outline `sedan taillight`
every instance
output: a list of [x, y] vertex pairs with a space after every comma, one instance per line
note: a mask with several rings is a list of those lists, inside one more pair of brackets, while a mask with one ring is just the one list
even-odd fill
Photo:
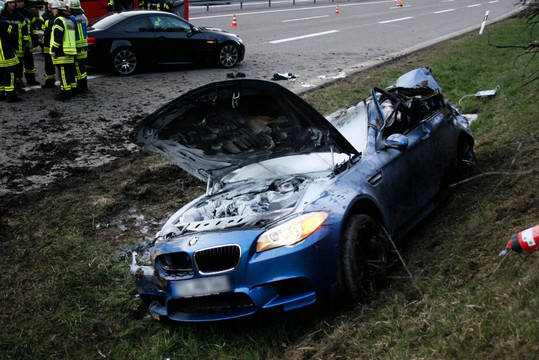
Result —
[[91, 37], [89, 37], [88, 36], [87, 41], [89, 45], [94, 44], [96, 43], [96, 39]]

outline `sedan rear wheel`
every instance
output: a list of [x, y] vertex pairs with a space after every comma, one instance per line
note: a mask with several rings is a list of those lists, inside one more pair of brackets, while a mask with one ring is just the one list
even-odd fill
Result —
[[225, 68], [229, 68], [233, 67], [238, 63], [240, 54], [238, 49], [236, 45], [232, 44], [224, 44], [221, 48], [218, 54], [218, 62], [221, 67]]
[[341, 253], [341, 278], [342, 284], [347, 295], [356, 300], [369, 295], [385, 285], [387, 281], [387, 275], [391, 262], [392, 254], [389, 241], [384, 230], [381, 225], [368, 215], [359, 214], [351, 216], [344, 231]]
[[134, 73], [137, 68], [138, 62], [137, 57], [135, 53], [132, 49], [128, 48], [122, 48], [114, 52], [112, 60], [113, 70], [118, 74], [124, 76], [130, 75]]

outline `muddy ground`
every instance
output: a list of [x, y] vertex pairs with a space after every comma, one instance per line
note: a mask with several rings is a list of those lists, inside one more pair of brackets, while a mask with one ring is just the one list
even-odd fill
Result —
[[[25, 101], [14, 103], [0, 102], [0, 198], [11, 197], [28, 191], [45, 190], [55, 181], [69, 177], [70, 173], [84, 171], [110, 162], [115, 159], [140, 150], [128, 140], [129, 131], [136, 122], [168, 101], [193, 88], [214, 81], [221, 81], [236, 77], [244, 77], [271, 80], [276, 72], [282, 73], [282, 66], [268, 67], [264, 60], [257, 61], [256, 56], [252, 56], [234, 69], [219, 69], [204, 67], [165, 67], [128, 77], [118, 77], [89, 67], [89, 93], [64, 102], [55, 101], [53, 98], [58, 89], [42, 89], [38, 86], [29, 87], [21, 96]], [[308, 91], [319, 85], [346, 75], [337, 68], [319, 72], [306, 68], [300, 68], [293, 74], [301, 77], [291, 80], [282, 80], [278, 82], [297, 93]], [[34, 55], [38, 80], [44, 83], [43, 62], [40, 53]]]

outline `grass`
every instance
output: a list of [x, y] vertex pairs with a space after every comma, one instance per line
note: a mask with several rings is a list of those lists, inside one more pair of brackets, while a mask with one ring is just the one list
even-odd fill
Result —
[[[366, 96], [372, 86], [388, 86], [403, 72], [428, 65], [454, 105], [465, 95], [500, 86], [496, 96], [490, 99], [464, 98], [459, 109], [465, 113], [477, 113], [479, 117], [472, 127], [476, 138], [476, 153], [484, 173], [503, 170], [510, 175], [486, 175], [456, 187], [441, 207], [412, 233], [403, 246], [403, 257], [428, 301], [428, 307], [402, 267], [396, 271], [390, 286], [362, 303], [351, 306], [337, 303], [285, 314], [267, 315], [215, 324], [167, 324], [149, 319], [128, 273], [129, 252], [152, 234], [143, 235], [147, 227], [155, 231], [172, 212], [204, 190], [204, 186], [159, 157], [136, 153], [97, 172], [77, 173], [50, 191], [8, 201], [0, 223], [1, 263], [0, 357], [4, 359], [101, 359], [283, 359], [416, 359], [467, 358], [496, 359], [532, 358], [539, 350], [539, 287], [538, 258], [536, 254], [511, 254], [502, 262], [498, 255], [512, 234], [538, 223], [537, 173], [517, 176], [516, 171], [536, 169], [539, 163], [537, 107], [539, 82], [523, 85], [539, 67], [536, 58], [527, 66], [518, 49], [500, 49], [487, 45], [487, 37], [473, 33], [349, 77], [324, 88], [304, 94], [305, 99], [326, 114]], [[523, 19], [512, 19], [488, 28], [492, 43], [513, 44], [528, 40]]]

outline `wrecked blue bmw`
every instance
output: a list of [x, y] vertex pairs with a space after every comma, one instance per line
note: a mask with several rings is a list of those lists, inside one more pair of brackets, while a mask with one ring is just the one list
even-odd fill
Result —
[[291, 310], [326, 301], [344, 294], [355, 299], [373, 291], [389, 269], [392, 250], [389, 237], [399, 238], [431, 212], [450, 183], [474, 172], [476, 167], [472, 136], [467, 119], [442, 97], [442, 90], [428, 69], [422, 68], [403, 75], [389, 88], [374, 88], [370, 97], [325, 117], [296, 95], [273, 82], [245, 79], [212, 83], [190, 91], [173, 100], [139, 122], [131, 133], [131, 141], [163, 156], [197, 178], [207, 182], [206, 193], [177, 211], [158, 233], [150, 250], [147, 263], [138, 263], [134, 253], [131, 273], [142, 300], [155, 318], [197, 322], [236, 318], [267, 310]]

